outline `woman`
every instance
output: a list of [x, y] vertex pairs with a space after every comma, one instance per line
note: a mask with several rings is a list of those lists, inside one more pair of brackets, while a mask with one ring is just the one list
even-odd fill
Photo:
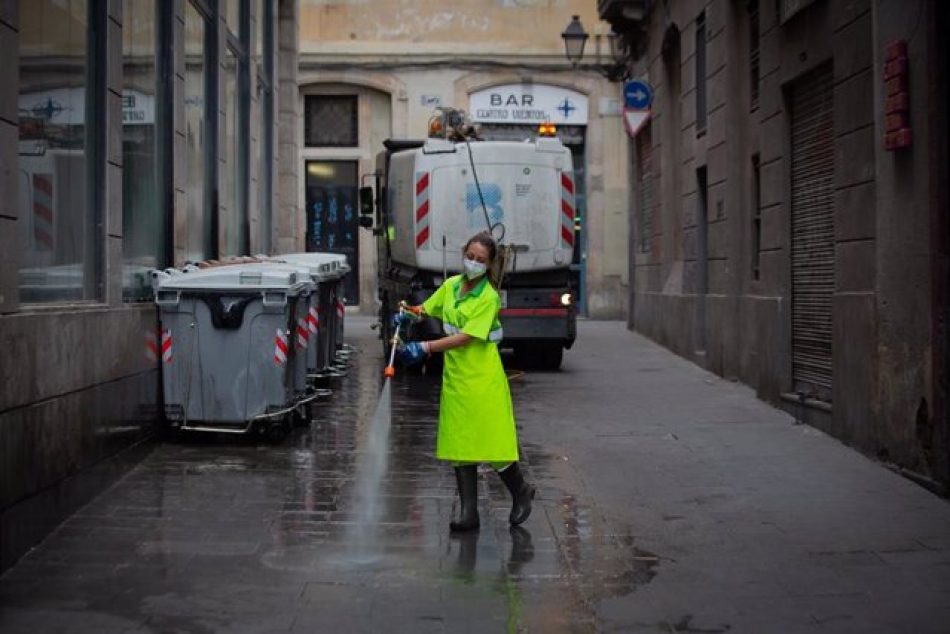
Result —
[[434, 352], [444, 352], [443, 376], [436, 453], [436, 457], [453, 463], [461, 505], [460, 519], [449, 524], [453, 533], [479, 529], [477, 505], [477, 463], [489, 462], [511, 493], [513, 502], [509, 520], [512, 525], [520, 525], [530, 514], [535, 488], [526, 483], [520, 470], [517, 438], [509, 387], [497, 347], [503, 336], [499, 321], [500, 298], [488, 275], [497, 254], [496, 244], [488, 233], [478, 233], [469, 240], [463, 250], [463, 273], [450, 278], [421, 306], [409, 307], [396, 318], [405, 325], [423, 314], [441, 320], [447, 336], [437, 340], [407, 343], [400, 351], [400, 358], [408, 364], [418, 363]]

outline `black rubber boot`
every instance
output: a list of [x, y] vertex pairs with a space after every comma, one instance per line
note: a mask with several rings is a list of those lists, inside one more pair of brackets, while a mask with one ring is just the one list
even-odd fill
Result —
[[465, 532], [478, 530], [480, 525], [477, 508], [477, 465], [472, 464], [459, 467], [455, 467], [455, 471], [460, 501], [460, 520], [450, 522], [450, 532]]
[[509, 518], [510, 525], [516, 526], [527, 520], [531, 512], [531, 504], [536, 492], [535, 488], [525, 482], [518, 462], [514, 462], [498, 473], [512, 496], [512, 508]]

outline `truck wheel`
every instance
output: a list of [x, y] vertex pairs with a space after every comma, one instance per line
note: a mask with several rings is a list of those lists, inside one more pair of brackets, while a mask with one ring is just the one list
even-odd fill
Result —
[[520, 368], [527, 370], [559, 370], [563, 355], [563, 346], [559, 343], [522, 343], [514, 347], [515, 361]]
[[563, 348], [560, 343], [555, 344], [547, 344], [541, 348], [540, 360], [542, 364], [543, 369], [551, 371], [559, 370], [562, 363], [563, 355]]

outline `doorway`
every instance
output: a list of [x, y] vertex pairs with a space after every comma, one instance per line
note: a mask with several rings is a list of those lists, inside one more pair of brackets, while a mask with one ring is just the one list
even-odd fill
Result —
[[358, 193], [358, 161], [336, 161], [308, 160], [305, 165], [306, 243], [307, 252], [317, 251], [344, 254], [352, 271], [343, 279], [343, 301], [349, 305], [359, 303], [359, 232], [357, 207]]

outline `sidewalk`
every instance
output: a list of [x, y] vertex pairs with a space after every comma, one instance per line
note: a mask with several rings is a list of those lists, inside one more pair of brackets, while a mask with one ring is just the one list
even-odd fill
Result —
[[660, 556], [654, 579], [629, 597], [601, 601], [596, 612], [602, 629], [624, 631], [633, 626], [669, 631], [813, 632], [950, 632], [950, 504], [811, 427], [795, 425], [792, 418], [756, 399], [749, 388], [722, 380], [614, 323], [586, 322], [562, 374], [526, 377], [532, 404], [520, 408], [524, 439], [561, 458], [579, 481], [578, 498], [601, 510], [618, 532], [634, 536], [637, 546]]
[[360, 506], [354, 480], [380, 387], [381, 350], [367, 319], [349, 318], [347, 338], [359, 351], [332, 398], [312, 409], [313, 423], [278, 445], [203, 437], [160, 446], [133, 472], [86, 507], [0, 578], [0, 631], [7, 632], [589, 632], [947, 632], [950, 621], [950, 504], [756, 399], [749, 389], [719, 379], [612, 322], [582, 322], [577, 343], [559, 373], [510, 373], [527, 470], [540, 489], [534, 513], [521, 531], [508, 531], [506, 495], [493, 473], [481, 473], [481, 532], [463, 539], [450, 538], [446, 527], [456, 505], [452, 471], [432, 458], [438, 379], [400, 374], [394, 386], [389, 468], [382, 490], [380, 523], [367, 534], [356, 523]]

